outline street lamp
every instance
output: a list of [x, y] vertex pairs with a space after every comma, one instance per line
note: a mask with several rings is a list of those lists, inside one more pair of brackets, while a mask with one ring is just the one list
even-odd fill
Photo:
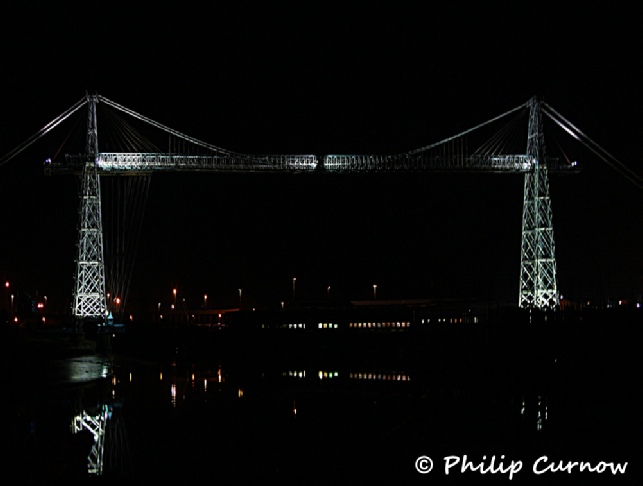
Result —
[[240, 288], [238, 289], [239, 295], [239, 309], [241, 309], [242, 295], [242, 289]]
[[375, 284], [373, 284], [373, 293], [374, 299], [372, 300], [376, 300], [376, 295], [377, 285]]
[[207, 294], [204, 294], [204, 309], [207, 308], [207, 298], [208, 298]]
[[174, 305], [176, 306], [177, 300], [177, 290], [175, 287], [173, 290]]
[[293, 284], [293, 300], [295, 299], [296, 291], [296, 279], [294, 276], [292, 280]]
[[331, 287], [329, 285], [327, 288], [327, 297], [330, 298], [330, 291]]

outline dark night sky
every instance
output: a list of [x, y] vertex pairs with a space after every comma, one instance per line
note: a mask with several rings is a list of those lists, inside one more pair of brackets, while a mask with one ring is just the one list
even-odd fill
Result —
[[[214, 1], [138, 4], [109, 2], [4, 4], [0, 7], [1, 119], [0, 154], [8, 152], [91, 90], [187, 134], [228, 149], [248, 153], [396, 153], [422, 146], [459, 132], [539, 95], [637, 173], [643, 173], [641, 105], [641, 39], [636, 6], [604, 2], [520, 2], [516, 1], [436, 2], [250, 2]], [[144, 304], [169, 299], [173, 286], [195, 302], [208, 292], [211, 304], [230, 305], [242, 286], [249, 303], [273, 305], [291, 294], [291, 278], [296, 275], [298, 297], [323, 298], [327, 284], [339, 295], [355, 299], [369, 299], [375, 282], [380, 298], [465, 297], [517, 301], [523, 180], [521, 176], [474, 174], [307, 176], [174, 174], [153, 177], [131, 298]], [[642, 192], [578, 145], [582, 175], [551, 179], [560, 291], [572, 298], [639, 297], [643, 291]], [[77, 208], [77, 180], [42, 175], [42, 162], [61, 144], [65, 134], [54, 132], [0, 169], [0, 275], [31, 294], [37, 290], [62, 307], [71, 294]]]

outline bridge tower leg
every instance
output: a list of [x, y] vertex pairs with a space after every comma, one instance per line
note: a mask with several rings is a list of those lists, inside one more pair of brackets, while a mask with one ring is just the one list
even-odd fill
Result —
[[533, 159], [533, 170], [525, 174], [523, 215], [522, 222], [522, 239], [519, 302], [519, 306], [523, 308], [556, 309], [560, 304], [557, 286], [557, 282], [554, 238], [547, 166], [545, 162], [544, 138], [540, 100], [534, 96], [530, 101], [527, 154]]
[[96, 115], [97, 96], [88, 94], [87, 147], [87, 158], [83, 168], [81, 187], [79, 215], [79, 232], [78, 237], [75, 281], [72, 312], [78, 331], [84, 320], [94, 320], [100, 323], [104, 322], [106, 315], [106, 308], [105, 275], [101, 210], [100, 181], [97, 166], [98, 149]]

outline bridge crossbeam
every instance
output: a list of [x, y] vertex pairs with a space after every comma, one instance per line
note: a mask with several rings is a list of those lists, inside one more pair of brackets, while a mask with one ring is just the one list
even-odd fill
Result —
[[[333, 172], [429, 172], [454, 171], [477, 172], [514, 173], [527, 173], [533, 171], [535, 164], [533, 157], [526, 155], [475, 155], [471, 156], [455, 155], [447, 157], [424, 154], [403, 154], [399, 155], [328, 155], [324, 157], [322, 166], [324, 171]], [[574, 171], [577, 166], [562, 162], [557, 158], [548, 158], [545, 162], [552, 172], [559, 172]]]
[[[314, 155], [259, 155], [255, 156], [221, 155], [192, 155], [149, 153], [100, 153], [95, 166], [101, 175], [132, 175], [143, 173], [180, 171], [241, 172], [308, 172], [319, 171], [343, 173], [352, 172], [429, 172], [452, 171], [510, 173], [531, 173], [535, 166], [534, 158], [528, 155], [509, 155], [495, 156], [485, 155], [441, 157], [422, 154], [382, 155], [325, 155], [321, 161]], [[86, 160], [86, 155], [67, 155], [64, 162], [46, 162], [45, 169], [46, 174], [81, 174]], [[568, 163], [563, 163], [557, 158], [546, 158], [545, 163], [551, 172], [568, 172], [576, 170], [576, 166]]]
[[[238, 172], [304, 172], [317, 170], [318, 165], [317, 157], [313, 155], [268, 155], [242, 156], [233, 154], [219, 155], [193, 155], [150, 153], [100, 153], [95, 164], [100, 175], [134, 175], [139, 173], [183, 171]], [[45, 174], [81, 174], [86, 155], [67, 155], [64, 162], [55, 163], [47, 162], [45, 166]]]

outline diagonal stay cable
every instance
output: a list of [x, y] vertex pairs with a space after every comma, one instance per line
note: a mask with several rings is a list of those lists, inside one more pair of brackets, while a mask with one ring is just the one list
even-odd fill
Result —
[[[577, 135], [579, 134], [588, 140], [592, 140], [574, 126], [570, 124], [578, 133], [576, 133], [569, 127], [565, 125], [559, 120], [546, 110], [542, 110], [546, 115], [570, 135], [585, 146], [588, 149], [608, 165], [639, 188], [643, 189], [643, 185], [642, 178], [630, 169], [604, 149], [594, 142], [592, 143], [595, 145], [591, 145], [586, 141]], [[612, 161], [608, 160], [606, 155], [610, 157]], [[566, 119], [562, 118], [568, 123]]]
[[[610, 158], [615, 163], [619, 165], [623, 170], [627, 172], [633, 177], [639, 181], [643, 181], [643, 177], [642, 177], [624, 164], [593, 140], [586, 134], [568, 120], [552, 107], [545, 102], [545, 107], [543, 110], [548, 117], [559, 124], [562, 128], [573, 136], [578, 140], [582, 142], [580, 136], [584, 137], [588, 141], [584, 144], [589, 148], [589, 143], [590, 144], [603, 153], [605, 157]], [[561, 120], [567, 124], [567, 127], [564, 127], [561, 121]], [[556, 121], [555, 116], [561, 119]]]
[[77, 102], [60, 115], [46, 125], [40, 130], [0, 159], [0, 166], [5, 164], [46, 134], [70, 116], [80, 108], [87, 103], [87, 98], [83, 98]]

